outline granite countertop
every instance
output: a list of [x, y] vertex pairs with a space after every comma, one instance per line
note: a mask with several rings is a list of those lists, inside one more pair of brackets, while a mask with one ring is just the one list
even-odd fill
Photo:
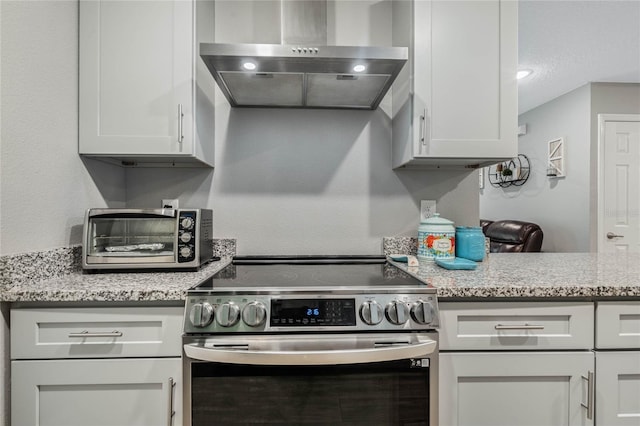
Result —
[[223, 268], [231, 261], [231, 257], [223, 257], [218, 261], [211, 262], [195, 272], [146, 272], [130, 273], [126, 272], [112, 273], [85, 273], [79, 271], [55, 277], [40, 280], [26, 281], [6, 289], [0, 291], [0, 301], [7, 302], [72, 302], [81, 301], [85, 302], [104, 301], [114, 302], [125, 301], [184, 301], [188, 289], [198, 284]]
[[[406, 264], [395, 263], [401, 268], [436, 288], [439, 298], [478, 300], [492, 298], [631, 298], [640, 299], [640, 253], [620, 254], [576, 253], [492, 253], [474, 270], [447, 270], [438, 266], [433, 262], [421, 262], [419, 267], [408, 268]], [[230, 262], [235, 252], [235, 240], [219, 240], [216, 253], [222, 260], [213, 262], [194, 272], [84, 273], [78, 263], [80, 255], [78, 247], [74, 247], [0, 258], [0, 302], [99, 302], [152, 301], [184, 301], [187, 290], [219, 271]], [[416, 247], [415, 238], [387, 238], [383, 245], [383, 253], [411, 253]]]
[[484, 298], [563, 298], [572, 297], [596, 299], [601, 298], [640, 298], [640, 253], [618, 254], [574, 253], [492, 253], [474, 270], [447, 270], [438, 266], [433, 262], [421, 262], [419, 267], [408, 268], [406, 264], [393, 263], [437, 289], [438, 298], [451, 298], [471, 299]]

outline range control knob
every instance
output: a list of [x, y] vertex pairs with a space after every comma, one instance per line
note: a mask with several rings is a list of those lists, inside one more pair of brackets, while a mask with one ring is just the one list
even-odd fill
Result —
[[196, 327], [205, 327], [211, 323], [214, 318], [214, 310], [211, 304], [207, 302], [200, 302], [202, 303], [197, 303], [192, 306], [189, 313], [189, 317], [191, 324]]
[[245, 305], [242, 311], [242, 319], [244, 323], [251, 327], [257, 327], [261, 325], [265, 322], [267, 313], [265, 305], [262, 303], [257, 301], [253, 301]]
[[397, 300], [395, 300], [387, 304], [385, 312], [387, 320], [393, 324], [398, 325], [404, 324], [408, 320], [409, 310], [406, 304]]
[[419, 324], [430, 324], [433, 320], [433, 309], [431, 303], [421, 300], [419, 300], [413, 304], [411, 308], [411, 316], [414, 321]]
[[226, 327], [230, 327], [235, 325], [239, 321], [240, 315], [240, 310], [238, 306], [233, 302], [225, 302], [218, 307], [215, 317], [217, 323], [221, 326]]
[[192, 234], [189, 232], [185, 232], [180, 235], [180, 239], [183, 243], [187, 243], [191, 241], [192, 237]]
[[381, 306], [377, 302], [373, 300], [369, 300], [362, 303], [360, 307], [360, 316], [363, 322], [369, 325], [377, 325], [382, 321], [383, 317], [383, 311]]
[[186, 230], [193, 228], [194, 224], [194, 219], [191, 217], [187, 217], [189, 216], [181, 218], [180, 224], [183, 229], [188, 229]]
[[180, 248], [179, 252], [180, 256], [184, 258], [188, 258], [191, 257], [192, 253], [193, 252], [191, 248], [187, 246], [184, 246]]

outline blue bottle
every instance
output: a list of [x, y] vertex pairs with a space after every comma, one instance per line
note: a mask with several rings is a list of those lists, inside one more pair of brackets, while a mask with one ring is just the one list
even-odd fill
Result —
[[474, 261], [483, 261], [485, 254], [485, 237], [480, 227], [466, 227], [458, 226], [456, 229], [456, 243], [455, 248], [456, 252], [456, 256]]

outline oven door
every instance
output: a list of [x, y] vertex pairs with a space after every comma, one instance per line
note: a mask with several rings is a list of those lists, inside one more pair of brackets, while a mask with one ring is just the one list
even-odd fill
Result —
[[389, 334], [292, 335], [284, 336], [245, 336], [198, 338], [185, 338], [185, 391], [184, 400], [185, 425], [246, 425], [259, 424], [284, 425], [437, 425], [438, 353], [436, 333], [394, 333]]

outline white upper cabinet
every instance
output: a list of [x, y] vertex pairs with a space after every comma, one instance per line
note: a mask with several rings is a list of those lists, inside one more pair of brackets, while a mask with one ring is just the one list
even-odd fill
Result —
[[80, 0], [79, 55], [79, 154], [109, 159], [123, 165], [214, 167], [214, 81], [198, 54], [199, 42], [214, 42], [214, 6], [212, 1], [154, 1]]
[[517, 155], [517, 86], [516, 81], [518, 4], [514, 1], [447, 1], [399, 0], [393, 2], [393, 45], [409, 47], [409, 61], [393, 85], [393, 167], [437, 166], [470, 167], [483, 166]]

